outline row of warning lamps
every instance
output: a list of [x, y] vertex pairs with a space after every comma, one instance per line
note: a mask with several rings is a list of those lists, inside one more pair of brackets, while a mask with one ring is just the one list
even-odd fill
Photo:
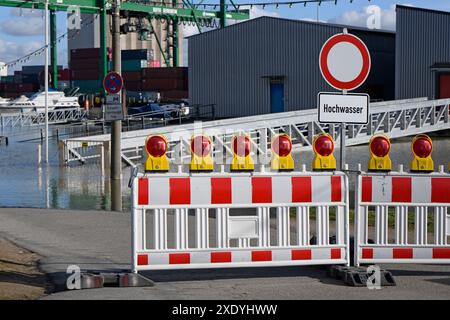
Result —
[[[169, 164], [166, 154], [168, 146], [167, 139], [162, 135], [151, 135], [146, 139], [145, 148], [148, 155], [145, 165], [146, 172], [168, 172]], [[212, 140], [207, 135], [194, 135], [191, 140], [190, 148], [191, 152], [190, 171], [213, 171], [212, 146]], [[423, 133], [413, 138], [411, 145], [413, 157], [410, 168], [412, 172], [433, 172], [435, 167], [431, 156], [433, 145], [431, 138]], [[334, 139], [328, 134], [319, 134], [313, 138], [313, 150], [315, 154], [312, 166], [313, 170], [336, 170], [336, 160], [333, 154], [334, 148]], [[371, 155], [368, 166], [368, 171], [391, 171], [392, 163], [389, 154], [391, 146], [390, 139], [384, 135], [374, 135], [369, 142], [369, 148]], [[294, 169], [294, 162], [291, 154], [292, 148], [292, 140], [288, 134], [279, 134], [272, 139], [272, 153], [271, 166], [272, 170], [287, 171]], [[230, 167], [230, 171], [254, 171], [254, 163], [250, 155], [251, 151], [251, 144], [250, 137], [246, 135], [236, 135], [232, 141], [233, 159]]]

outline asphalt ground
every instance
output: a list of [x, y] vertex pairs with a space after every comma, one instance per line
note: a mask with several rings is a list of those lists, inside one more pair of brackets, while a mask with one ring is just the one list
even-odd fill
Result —
[[185, 300], [208, 299], [303, 299], [446, 299], [450, 299], [450, 265], [412, 265], [401, 264], [380, 266], [393, 274], [398, 285], [370, 291], [367, 287], [351, 287], [338, 280], [327, 277], [325, 268], [317, 266], [272, 267], [158, 271], [146, 272], [141, 273], [156, 282], [154, 287], [129, 288], [109, 288], [81, 290], [65, 290], [67, 266], [77, 265], [84, 271], [117, 272], [130, 269], [131, 239], [130, 214], [101, 211], [86, 211], [2, 208], [0, 212], [0, 235], [41, 256], [40, 269], [46, 273], [57, 291], [42, 299], [82, 299], [86, 300], [105, 299], [176, 299]]

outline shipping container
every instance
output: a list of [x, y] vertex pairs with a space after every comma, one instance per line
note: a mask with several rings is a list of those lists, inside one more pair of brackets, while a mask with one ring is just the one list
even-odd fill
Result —
[[97, 93], [102, 91], [103, 89], [103, 85], [101, 80], [73, 80], [72, 83], [72, 87], [79, 87], [81, 92], [88, 93]]
[[184, 81], [179, 79], [143, 79], [142, 82], [142, 89], [145, 90], [185, 90], [188, 89], [184, 87]]
[[123, 73], [122, 71], [122, 76], [125, 82], [128, 81], [140, 81], [142, 77], [141, 76], [141, 72], [137, 71], [124, 71]]
[[124, 86], [124, 88], [128, 91], [138, 91], [142, 90], [142, 85], [140, 81], [125, 81]]
[[71, 79], [74, 80], [99, 80], [100, 76], [101, 76], [98, 70], [94, 69], [86, 69], [84, 70], [71, 70]]
[[86, 59], [80, 59], [76, 58], [78, 59], [71, 59], [70, 62], [70, 69], [74, 70], [89, 69], [94, 69], [101, 70], [101, 63], [100, 59], [96, 58]]
[[188, 91], [186, 90], [172, 90], [168, 91], [162, 91], [160, 92], [161, 96], [161, 100], [168, 100], [187, 99], [188, 97]]
[[70, 58], [72, 59], [95, 58], [99, 58], [101, 57], [100, 53], [100, 48], [82, 48], [78, 49], [72, 49], [70, 53]]
[[122, 71], [139, 71], [143, 68], [149, 67], [148, 66], [148, 61], [146, 60], [124, 60], [123, 59], [121, 69], [122, 67]]
[[188, 68], [186, 67], [170, 67], [164, 68], [146, 68], [142, 69], [142, 75], [144, 79], [182, 79], [187, 78], [188, 72]]
[[121, 59], [124, 60], [149, 60], [153, 59], [151, 50], [147, 49], [136, 49], [134, 50], [122, 50], [121, 53]]

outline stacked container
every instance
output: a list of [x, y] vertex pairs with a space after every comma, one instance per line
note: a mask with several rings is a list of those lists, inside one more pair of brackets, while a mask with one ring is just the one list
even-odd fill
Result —
[[167, 101], [188, 98], [188, 68], [184, 67], [175, 67], [171, 68], [146, 68], [142, 70], [142, 91], [157, 91], [161, 93], [161, 99]]
[[70, 53], [70, 78], [73, 87], [79, 87], [81, 92], [90, 93], [102, 92], [102, 81], [101, 77], [102, 73], [101, 58], [100, 48], [84, 48], [82, 49], [72, 49]]
[[141, 69], [148, 67], [149, 63], [148, 62], [153, 57], [152, 51], [148, 49], [138, 49], [134, 50], [122, 50], [121, 54], [122, 72], [122, 77], [123, 75], [125, 89], [129, 91], [142, 91], [141, 80]]

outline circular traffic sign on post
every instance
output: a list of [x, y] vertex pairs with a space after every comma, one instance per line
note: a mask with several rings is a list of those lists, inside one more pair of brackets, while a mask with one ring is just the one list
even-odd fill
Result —
[[325, 80], [333, 87], [339, 90], [353, 90], [360, 86], [366, 80], [371, 68], [371, 60], [369, 52], [363, 41], [359, 38], [351, 34], [345, 33], [341, 33], [331, 37], [326, 41], [321, 50], [319, 58], [319, 64], [321, 72]]
[[109, 72], [105, 77], [103, 81], [103, 85], [106, 92], [110, 94], [115, 94], [119, 93], [122, 89], [123, 85], [123, 81], [122, 77], [119, 73], [115, 72]]

